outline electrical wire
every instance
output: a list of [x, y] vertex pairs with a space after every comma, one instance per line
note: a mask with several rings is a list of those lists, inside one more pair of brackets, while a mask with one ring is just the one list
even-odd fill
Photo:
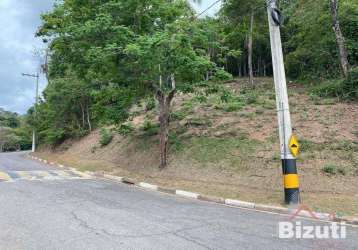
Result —
[[196, 15], [195, 19], [196, 18], [197, 18], [204, 14], [219, 3], [220, 2], [223, 0], [218, 0], [216, 1], [212, 4], [206, 9], [200, 13]]

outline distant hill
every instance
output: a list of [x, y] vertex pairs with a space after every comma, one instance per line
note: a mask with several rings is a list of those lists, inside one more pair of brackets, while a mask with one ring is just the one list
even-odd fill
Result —
[[23, 121], [24, 117], [20, 116], [16, 113], [10, 111], [6, 111], [4, 108], [0, 108], [0, 152], [8, 151], [25, 150], [30, 148], [31, 144], [31, 132], [29, 128], [25, 124]]
[[15, 128], [20, 126], [19, 116], [18, 114], [13, 112], [8, 111], [4, 110], [6, 109], [0, 108], [0, 127], [6, 127]]

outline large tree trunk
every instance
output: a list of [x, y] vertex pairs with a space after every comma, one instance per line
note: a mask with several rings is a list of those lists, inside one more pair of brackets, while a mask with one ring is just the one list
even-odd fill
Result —
[[175, 87], [175, 80], [173, 75], [171, 76], [172, 86], [172, 90], [166, 95], [164, 91], [160, 88], [157, 88], [156, 93], [156, 97], [159, 103], [160, 113], [159, 112], [160, 134], [160, 169], [162, 169], [166, 167], [167, 166], [169, 138], [169, 131], [170, 113], [170, 109], [171, 103], [175, 95], [176, 90]]
[[338, 0], [330, 0], [331, 13], [332, 17], [332, 27], [334, 31], [336, 39], [337, 46], [339, 51], [339, 58], [342, 71], [344, 76], [347, 77], [349, 68], [348, 55], [347, 50], [345, 46], [345, 40], [341, 30], [338, 18]]
[[253, 10], [251, 13], [250, 24], [250, 30], [248, 42], [248, 59], [249, 77], [249, 81], [251, 86], [254, 86], [254, 80], [253, 71], [252, 58], [253, 34], [254, 15], [254, 14]]

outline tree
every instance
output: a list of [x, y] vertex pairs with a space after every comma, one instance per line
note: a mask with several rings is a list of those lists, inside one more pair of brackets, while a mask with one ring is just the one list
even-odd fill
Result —
[[[323, 80], [329, 78], [336, 78], [341, 76], [343, 71], [338, 69], [341, 68], [340, 58], [338, 46], [335, 34], [332, 30], [333, 18], [331, 10], [331, 0], [327, 1], [295, 0], [289, 1], [281, 1], [281, 6], [285, 18], [285, 22], [282, 28], [283, 43], [285, 58], [285, 62], [288, 76], [292, 78], [309, 79], [318, 79]], [[339, 21], [341, 31], [344, 35], [345, 45], [348, 55], [348, 61], [353, 65], [357, 64], [358, 60], [358, 38], [356, 35], [358, 31], [358, 5], [357, 1], [351, 0], [341, 0], [337, 17]]]
[[345, 39], [343, 35], [341, 30], [340, 25], [338, 14], [338, 0], [330, 0], [330, 7], [332, 18], [332, 27], [335, 34], [337, 46], [339, 53], [339, 58], [342, 72], [345, 78], [346, 76], [347, 78], [349, 68], [348, 55], [347, 50], [345, 46]]
[[249, 84], [254, 87], [254, 75], [266, 75], [266, 69], [270, 60], [270, 51], [267, 27], [267, 21], [265, 17], [264, 1], [254, 0], [245, 1], [229, 0], [225, 0], [223, 3], [223, 7], [220, 13], [220, 17], [223, 21], [223, 25], [225, 26], [226, 35], [225, 42], [230, 49], [245, 51], [241, 56], [237, 63], [238, 69], [231, 72], [241, 76], [249, 75]]
[[154, 94], [159, 104], [160, 144], [160, 168], [165, 168], [167, 164], [169, 141], [169, 133], [170, 113], [171, 103], [178, 89], [200, 80], [208, 70], [212, 68], [212, 65], [207, 57], [202, 55], [195, 50], [193, 44], [193, 34], [197, 32], [190, 22], [183, 20], [177, 20], [176, 22], [167, 25], [164, 30], [158, 31], [152, 35], [140, 36], [136, 42], [127, 46], [126, 51], [128, 56], [137, 62], [136, 64], [141, 66], [141, 70], [144, 74], [143, 77], [145, 82], [151, 86], [151, 93]]

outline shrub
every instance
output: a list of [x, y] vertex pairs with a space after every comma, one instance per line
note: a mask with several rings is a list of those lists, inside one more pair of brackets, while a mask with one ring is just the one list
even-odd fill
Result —
[[156, 103], [155, 99], [151, 97], [152, 98], [148, 98], [145, 103], [145, 110], [148, 111], [152, 110], [156, 107]]
[[218, 81], [227, 80], [231, 80], [233, 78], [231, 74], [227, 72], [223, 69], [220, 69], [216, 71], [214, 76], [210, 79], [215, 81], [217, 80]]
[[345, 99], [357, 100], [358, 98], [358, 67], [354, 67], [349, 73], [349, 74], [348, 78], [343, 81], [342, 84], [342, 88], [343, 96], [341, 96]]
[[110, 130], [106, 129], [101, 129], [100, 134], [100, 140], [99, 142], [102, 147], [106, 146], [112, 141], [113, 137], [113, 135]]
[[44, 131], [44, 133], [46, 136], [45, 140], [46, 142], [47, 143], [54, 146], [61, 144], [66, 138], [66, 135], [64, 130], [62, 129], [57, 129], [55, 130], [52, 129]]
[[233, 95], [231, 91], [224, 89], [226, 90], [223, 90], [221, 95], [220, 98], [221, 102], [226, 103], [227, 103], [231, 100], [233, 99]]
[[177, 121], [182, 120], [187, 116], [187, 113], [183, 111], [174, 111], [176, 112], [171, 112], [170, 116], [170, 120], [174, 121], [177, 120]]
[[246, 95], [246, 103], [249, 104], [253, 104], [257, 103], [257, 98], [258, 100], [257, 94], [253, 92], [249, 93]]
[[155, 124], [153, 123], [149, 120], [145, 120], [145, 122], [143, 124], [141, 128], [145, 133], [146, 136], [152, 136], [158, 134], [159, 130], [159, 124]]
[[315, 87], [311, 90], [311, 100], [314, 100], [312, 101], [317, 102], [317, 97], [337, 97], [342, 96], [342, 80], [332, 80]]
[[243, 107], [244, 106], [243, 103], [239, 102], [231, 102], [229, 103], [228, 103], [223, 106], [223, 110], [227, 112], [233, 112], [241, 110]]
[[196, 101], [200, 103], [206, 103], [208, 98], [205, 96], [200, 94], [200, 95], [195, 96], [194, 99]]
[[323, 172], [331, 175], [335, 175], [337, 172], [337, 166], [333, 164], [329, 164], [325, 166], [322, 169]]
[[122, 135], [125, 135], [123, 136], [130, 134], [133, 130], [134, 132], [134, 128], [132, 123], [128, 123], [126, 124], [121, 124], [117, 131]]
[[312, 94], [321, 97], [339, 97], [343, 99], [350, 100], [357, 100], [358, 98], [358, 67], [354, 67], [356, 68], [351, 69], [347, 78], [342, 80], [333, 80], [318, 86], [312, 89]]

